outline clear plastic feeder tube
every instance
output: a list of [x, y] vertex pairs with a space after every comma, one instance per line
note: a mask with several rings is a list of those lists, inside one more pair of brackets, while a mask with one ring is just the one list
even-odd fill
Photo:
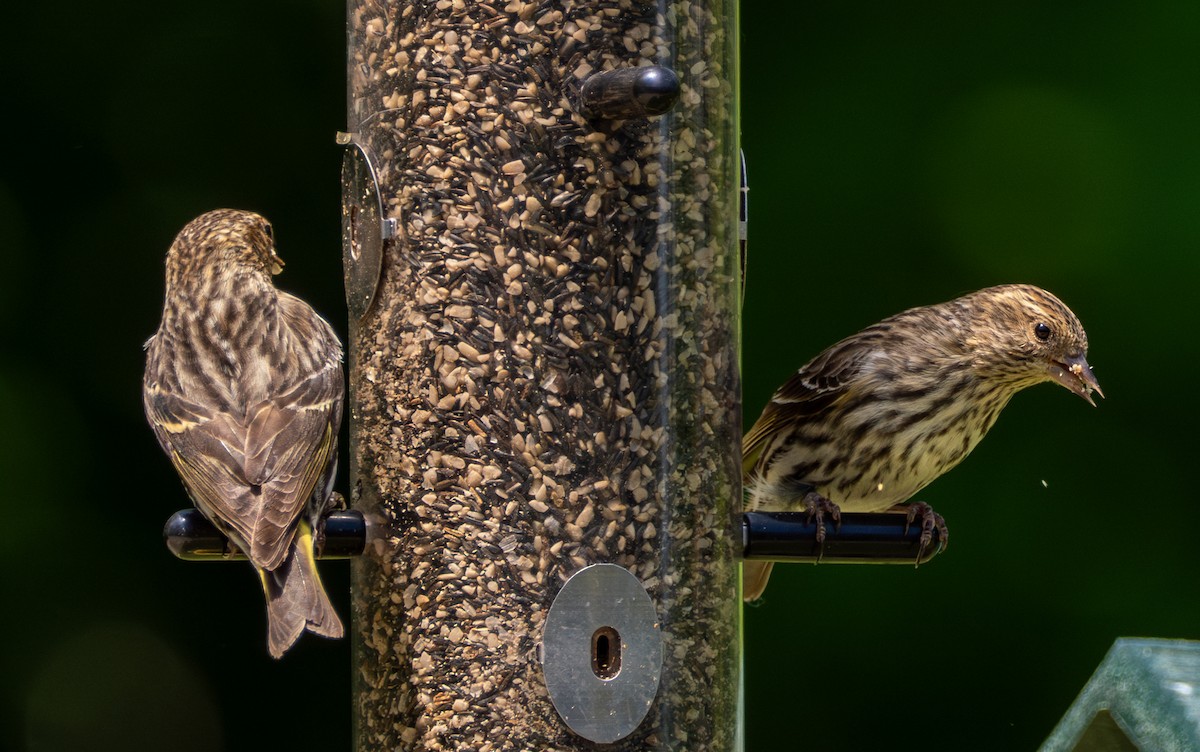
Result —
[[[378, 209], [363, 204], [364, 190], [347, 190], [343, 216], [350, 227], [377, 210], [386, 227], [364, 240], [350, 231], [351, 320], [352, 504], [369, 518], [374, 536], [353, 568], [356, 749], [589, 750], [596, 746], [565, 722], [546, 691], [542, 647], [547, 614], [567, 579], [592, 564], [613, 564], [628, 571], [652, 601], [663, 648], [660, 683], [640, 723], [605, 749], [734, 750], [739, 679], [740, 436], [738, 215], [739, 171], [736, 95], [736, 4], [724, 2], [408, 2], [349, 2], [349, 141], [371, 168]], [[594, 670], [605, 682], [640, 668], [620, 661], [621, 636], [600, 630], [590, 636]], [[592, 80], [599, 73], [654, 66], [653, 73]]]

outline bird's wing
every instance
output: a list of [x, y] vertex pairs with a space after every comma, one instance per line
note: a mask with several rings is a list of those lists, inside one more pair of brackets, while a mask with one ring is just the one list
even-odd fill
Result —
[[245, 454], [245, 430], [231, 417], [218, 409], [187, 400], [152, 384], [144, 392], [145, 409], [156, 434], [182, 479], [196, 506], [222, 530], [232, 535], [240, 546], [251, 539], [257, 502], [243, 469]]
[[842, 341], [829, 348], [803, 367], [778, 389], [756, 422], [743, 439], [743, 473], [748, 474], [755, 468], [773, 441], [790, 433], [789, 427], [820, 415], [849, 394], [848, 386], [869, 361], [872, 348], [865, 345], [860, 335]]
[[[244, 463], [246, 479], [263, 493], [250, 539], [252, 560], [265, 562], [267, 570], [276, 568], [286, 556], [297, 522], [322, 475], [336, 455], [344, 392], [340, 344], [330, 327], [305, 302], [281, 292], [279, 298], [282, 328], [294, 351], [276, 375], [281, 382], [272, 386], [272, 396], [247, 414]], [[290, 384], [283, 381], [297, 371], [308, 374]]]
[[252, 423], [247, 438], [246, 471], [252, 482], [261, 478], [262, 499], [251, 539], [252, 557], [268, 563], [267, 569], [274, 569], [286, 557], [296, 525], [317, 484], [336, 453], [337, 440], [327, 374], [317, 375], [285, 397], [264, 405]]

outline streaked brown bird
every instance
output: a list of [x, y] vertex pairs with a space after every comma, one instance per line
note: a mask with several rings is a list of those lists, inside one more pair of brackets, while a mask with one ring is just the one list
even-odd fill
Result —
[[302, 300], [275, 289], [271, 277], [282, 270], [269, 222], [255, 213], [224, 209], [203, 214], [183, 228], [167, 253], [165, 302], [160, 327], [148, 343], [143, 395], [145, 412], [159, 442], [172, 461], [196, 507], [246, 555], [259, 573], [267, 601], [269, 654], [279, 659], [305, 629], [326, 637], [341, 637], [344, 629], [321, 584], [314, 560], [314, 531], [322, 513], [336, 502], [332, 492], [344, 390], [341, 345], [332, 328]]
[[[903, 311], [835, 344], [800, 369], [773, 397], [743, 441], [743, 467], [747, 511], [807, 511], [822, 523], [827, 515], [836, 521], [840, 511], [877, 512], [897, 507], [966, 457], [987, 432], [1011, 397], [1023, 388], [1045, 381], [1055, 381], [1094, 405], [1090, 392], [1103, 394], [1086, 359], [1087, 336], [1077, 317], [1057, 297], [1035, 286], [1015, 284], [987, 288], [948, 302]], [[748, 602], [760, 598], [770, 574], [771, 562], [746, 561], [743, 570], [743, 596]], [[910, 520], [921, 517], [923, 546], [929, 543], [935, 526], [945, 535], [945, 523], [923, 502], [908, 505]]]

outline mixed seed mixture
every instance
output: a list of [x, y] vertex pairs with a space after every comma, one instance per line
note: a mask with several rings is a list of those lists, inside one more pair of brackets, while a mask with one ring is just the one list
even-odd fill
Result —
[[[638, 731], [608, 748], [732, 749], [735, 729], [738, 623], [735, 517], [740, 505], [737, 333], [737, 173], [734, 89], [734, 5], [723, 2], [382, 1], [350, 3], [350, 127], [375, 164], [385, 215], [398, 221], [399, 237], [387, 246], [376, 303], [350, 334], [355, 503], [374, 524], [377, 537], [354, 569], [357, 749], [573, 750], [595, 748], [566, 729], [547, 697], [538, 660], [543, 620], [562, 582], [589, 563], [614, 562], [636, 575], [658, 606], [666, 654], [658, 699]], [[579, 89], [594, 72], [647, 64], [673, 68], [682, 83], [678, 103], [662, 118], [607, 121], [583, 117]]]

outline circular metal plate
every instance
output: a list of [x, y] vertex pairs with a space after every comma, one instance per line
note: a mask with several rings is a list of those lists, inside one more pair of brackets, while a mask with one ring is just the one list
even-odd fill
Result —
[[350, 143], [344, 155], [341, 172], [342, 194], [342, 229], [343, 263], [348, 309], [353, 320], [361, 319], [370, 308], [381, 274], [383, 251], [382, 222], [382, 206], [374, 171], [368, 156], [358, 143]]
[[663, 641], [654, 603], [636, 577], [623, 568], [612, 564], [598, 564], [581, 569], [567, 581], [555, 599], [546, 618], [543, 640], [543, 669], [548, 692], [556, 710], [574, 733], [592, 741], [609, 744], [631, 734], [646, 716], [657, 693], [663, 661]]

